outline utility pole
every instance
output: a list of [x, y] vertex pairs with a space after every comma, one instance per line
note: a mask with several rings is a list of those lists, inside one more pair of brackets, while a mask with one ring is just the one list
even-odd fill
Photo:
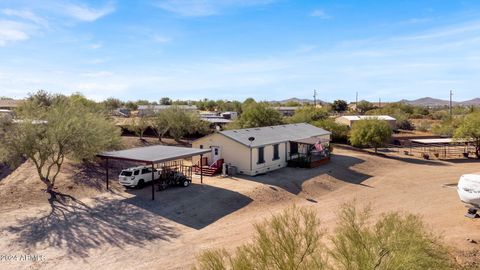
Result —
[[358, 106], [358, 90], [356, 93], [356, 100], [355, 105]]
[[452, 100], [453, 92], [454, 91], [450, 90], [450, 94], [449, 107], [450, 117], [451, 119], [453, 115], [452, 112]]
[[378, 102], [380, 108], [381, 106], [381, 98], [379, 98], [379, 104]]
[[317, 92], [315, 88], [314, 91], [314, 95], [313, 93], [314, 103], [314, 107], [316, 107], [316, 100]]

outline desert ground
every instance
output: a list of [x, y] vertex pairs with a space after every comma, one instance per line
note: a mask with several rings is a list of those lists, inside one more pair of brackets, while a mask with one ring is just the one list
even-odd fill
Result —
[[[344, 148], [336, 148], [329, 164], [313, 169], [284, 168], [265, 175], [254, 177], [237, 176], [232, 178], [205, 177], [202, 185], [196, 177], [192, 186], [185, 188], [173, 187], [161, 192], [156, 192], [156, 201], [150, 201], [151, 188], [135, 189], [125, 189], [116, 183], [114, 173], [111, 191], [105, 190], [103, 179], [103, 167], [92, 165], [87, 168], [70, 165], [65, 167], [60, 179], [58, 191], [66, 194], [53, 207], [47, 203], [47, 196], [41, 190], [41, 184], [32, 171], [32, 166], [27, 162], [0, 181], [0, 234], [0, 255], [38, 255], [39, 261], [21, 260], [0, 261], [0, 269], [187, 269], [192, 266], [198, 253], [205, 249], [222, 247], [232, 250], [237, 246], [250, 240], [253, 233], [253, 225], [292, 205], [311, 207], [316, 210], [327, 233], [335, 228], [338, 209], [344, 203], [354, 201], [360, 206], [371, 205], [373, 219], [388, 211], [408, 212], [421, 215], [430, 229], [441, 237], [461, 263], [469, 263], [479, 259], [478, 246], [466, 239], [480, 240], [480, 220], [465, 219], [466, 208], [459, 200], [454, 186], [462, 174], [480, 171], [480, 163], [473, 160], [425, 160], [393, 153], [383, 157]], [[122, 165], [116, 164], [113, 169], [117, 171]]]

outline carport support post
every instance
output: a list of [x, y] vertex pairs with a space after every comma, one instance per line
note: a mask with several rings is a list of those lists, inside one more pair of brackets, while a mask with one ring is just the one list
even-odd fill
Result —
[[200, 157], [200, 178], [202, 185], [203, 183], [203, 154], [201, 154]]
[[109, 189], [109, 175], [108, 162], [108, 158], [106, 158], [105, 166], [106, 170], [106, 187], [108, 191]]
[[151, 188], [152, 196], [152, 200], [156, 199], [155, 198], [155, 194], [154, 187], [155, 183], [154, 172], [154, 164], [152, 161], [151, 165], [152, 173], [152, 190]]

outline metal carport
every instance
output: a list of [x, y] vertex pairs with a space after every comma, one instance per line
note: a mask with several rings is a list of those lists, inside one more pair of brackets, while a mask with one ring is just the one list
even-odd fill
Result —
[[[156, 145], [154, 146], [140, 147], [117, 151], [103, 152], [96, 156], [106, 160], [105, 164], [106, 172], [106, 178], [107, 190], [109, 187], [108, 162], [109, 159], [129, 161], [141, 163], [152, 166], [152, 200], [154, 200], [155, 195], [154, 185], [155, 187], [154, 172], [154, 164], [163, 163], [170, 161], [191, 157], [199, 155], [200, 157], [200, 168], [201, 166], [203, 154], [210, 152], [210, 149], [204, 149], [170, 146]], [[200, 175], [201, 183], [203, 183], [203, 174], [200, 169]]]

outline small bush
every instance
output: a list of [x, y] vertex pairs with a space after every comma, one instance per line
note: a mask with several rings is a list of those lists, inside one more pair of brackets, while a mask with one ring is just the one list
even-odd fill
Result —
[[451, 269], [455, 266], [445, 247], [440, 243], [439, 238], [428, 232], [420, 217], [409, 214], [404, 215], [397, 213], [384, 214], [375, 224], [370, 218], [370, 212], [369, 208], [357, 209], [352, 202], [343, 206], [338, 217], [338, 225], [331, 239], [333, 246], [329, 251], [321, 240], [323, 234], [319, 226], [319, 220], [314, 212], [305, 208], [292, 207], [268, 221], [255, 226], [256, 234], [253, 242], [239, 247], [234, 256], [225, 250], [210, 250], [203, 253], [198, 257], [196, 269], [213, 270], [276, 269], [289, 270], [332, 269], [353, 270], [376, 269], [388, 270], [393, 269]]
[[415, 125], [415, 129], [422, 132], [426, 132], [430, 130], [431, 129], [431, 125], [428, 121], [424, 120], [423, 121], [419, 121], [421, 122], [416, 126]]
[[323, 235], [319, 226], [320, 222], [315, 213], [311, 210], [304, 208], [291, 207], [280, 214], [275, 216], [270, 220], [255, 226], [256, 234], [253, 243], [244, 245], [238, 248], [234, 257], [224, 250], [210, 250], [203, 253], [198, 257], [197, 269], [210, 270], [230, 269], [234, 270], [243, 269], [326, 269], [326, 264], [324, 258], [324, 248], [320, 240]]
[[371, 269], [451, 269], [452, 265], [449, 255], [437, 237], [428, 232], [420, 217], [411, 214], [403, 215], [396, 213], [386, 214], [373, 225], [369, 226], [370, 220], [369, 209], [358, 210], [352, 202], [344, 206], [339, 216], [338, 227], [332, 239], [335, 247], [329, 252], [335, 263], [335, 268], [356, 270]]

